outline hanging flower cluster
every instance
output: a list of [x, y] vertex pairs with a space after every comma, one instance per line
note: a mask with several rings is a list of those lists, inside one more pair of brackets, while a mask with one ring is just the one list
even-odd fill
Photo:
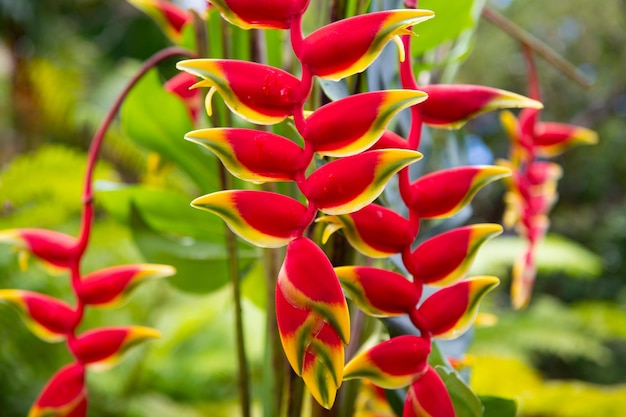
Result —
[[16, 308], [28, 328], [37, 336], [47, 342], [65, 342], [75, 360], [55, 373], [41, 392], [30, 411], [29, 417], [46, 416], [85, 416], [87, 407], [87, 390], [85, 384], [86, 369], [105, 369], [115, 364], [127, 349], [147, 339], [159, 337], [159, 332], [151, 328], [136, 326], [98, 328], [77, 334], [77, 328], [80, 324], [87, 307], [100, 308], [114, 307], [125, 301], [132, 290], [145, 280], [173, 275], [174, 271], [171, 266], [154, 264], [139, 264], [110, 267], [83, 275], [78, 268], [84, 249], [78, 240], [71, 236], [43, 229], [13, 229], [0, 232], [0, 241], [14, 245], [26, 253], [32, 254], [47, 264], [69, 271], [76, 302], [74, 307], [59, 299], [31, 291], [12, 289], [0, 290], [0, 300]]
[[[509, 189], [505, 197], [506, 209], [503, 220], [505, 227], [510, 228], [515, 227], [520, 235], [524, 237], [528, 243], [526, 248], [516, 261], [513, 267], [511, 293], [512, 304], [516, 308], [524, 308], [530, 300], [536, 275], [535, 254], [538, 245], [544, 238], [549, 227], [549, 213], [557, 198], [557, 183], [563, 173], [559, 164], [548, 160], [577, 145], [597, 143], [598, 138], [596, 132], [583, 127], [553, 122], [541, 122], [539, 109], [523, 109], [517, 119], [509, 112], [502, 112], [501, 119], [511, 143], [508, 160], [500, 164], [513, 169], [513, 176], [507, 183]], [[537, 73], [531, 51], [525, 49], [529, 75], [529, 88], [531, 97], [539, 99], [541, 94]]]
[[[416, 9], [386, 10], [343, 19], [320, 28], [305, 37], [300, 23], [310, 0], [221, 0], [213, 2], [225, 19], [243, 29], [289, 29], [294, 57], [302, 64], [300, 77], [264, 64], [230, 59], [195, 59], [178, 62], [178, 68], [201, 79], [194, 86], [209, 88], [204, 107], [210, 115], [212, 95], [218, 92], [231, 111], [253, 124], [272, 125], [291, 117], [304, 146], [284, 136], [249, 128], [217, 127], [189, 132], [184, 138], [212, 151], [233, 176], [252, 183], [293, 181], [303, 198], [252, 189], [220, 191], [194, 199], [191, 206], [219, 215], [235, 234], [262, 248], [286, 247], [286, 255], [277, 278], [275, 302], [278, 328], [287, 360], [321, 406], [331, 408], [342, 380], [365, 377], [385, 389], [409, 386], [404, 416], [454, 416], [452, 402], [438, 373], [427, 364], [432, 338], [455, 338], [471, 326], [481, 298], [499, 283], [497, 277], [465, 277], [479, 246], [502, 231], [499, 225], [479, 224], [458, 228], [432, 238], [413, 249], [421, 219], [448, 218], [468, 204], [480, 187], [510, 174], [509, 168], [493, 166], [466, 166], [438, 171], [412, 181], [407, 167], [423, 157], [417, 150], [422, 124], [453, 129], [482, 112], [505, 107], [541, 107], [535, 100], [493, 88], [465, 85], [440, 85], [417, 88], [409, 54], [412, 26], [434, 17], [431, 11]], [[390, 40], [399, 46], [401, 89], [354, 94], [305, 113], [315, 77], [336, 81], [367, 69]], [[344, 291], [363, 312], [378, 317], [407, 315], [421, 335], [395, 337], [361, 353], [344, 366], [344, 347], [350, 340], [350, 322]], [[354, 249], [376, 259], [400, 254], [411, 279], [392, 271], [373, 267], [355, 266], [333, 267], [323, 250], [306, 233], [315, 220], [325, 226], [324, 238], [341, 229]], [[401, 195], [409, 213], [408, 219], [375, 202], [390, 179], [399, 173]], [[393, 116], [410, 107], [413, 125], [407, 140], [387, 130]], [[442, 288], [419, 304], [425, 284]]]

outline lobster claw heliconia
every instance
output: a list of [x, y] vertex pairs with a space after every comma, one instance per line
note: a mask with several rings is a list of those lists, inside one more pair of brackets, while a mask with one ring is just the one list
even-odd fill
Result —
[[323, 156], [343, 157], [357, 154], [371, 147], [383, 134], [392, 117], [403, 109], [426, 100], [427, 95], [421, 91], [409, 90], [388, 90], [363, 93], [343, 98], [325, 105], [312, 113], [307, 119], [303, 133], [303, 137], [306, 142], [312, 144], [314, 151]]
[[160, 333], [152, 328], [140, 326], [131, 326], [129, 327], [100, 328], [83, 333], [70, 343], [71, 348], [78, 360], [83, 364], [96, 369], [107, 369], [115, 364], [125, 351], [143, 341], [148, 339], [160, 337]]
[[190, 203], [193, 207], [211, 212], [221, 217], [233, 232], [242, 238], [259, 247], [274, 248], [284, 246], [297, 237], [301, 236], [309, 221], [308, 208], [296, 200], [281, 194], [263, 191], [251, 190], [227, 190], [206, 195], [195, 199]]
[[83, 366], [77, 363], [73, 363], [62, 368], [52, 377], [44, 388], [35, 402], [29, 412], [28, 417], [46, 417], [50, 416], [67, 417], [81, 417], [86, 416], [86, 404], [87, 392], [85, 384], [85, 370]]
[[0, 242], [18, 245], [19, 248], [31, 253], [43, 261], [54, 266], [62, 268], [67, 268], [71, 267], [76, 258], [77, 248], [77, 240], [73, 237], [59, 232], [43, 229], [24, 228], [22, 229], [12, 229], [0, 231]]
[[202, 78], [194, 87], [211, 87], [205, 99], [205, 107], [208, 114], [212, 115], [211, 99], [214, 92], [219, 92], [227, 106], [234, 112], [246, 120], [254, 123], [266, 125], [277, 123], [292, 115], [297, 105], [301, 104], [306, 94], [297, 78], [285, 71], [270, 66], [252, 62], [224, 59], [192, 59], [178, 62], [177, 68]]
[[139, 284], [147, 280], [170, 276], [175, 274], [175, 269], [169, 265], [153, 264], [134, 264], [110, 267], [95, 271], [86, 275], [77, 286], [77, 295], [80, 299], [82, 303], [96, 307], [113, 307], [122, 304]]
[[382, 342], [354, 357], [344, 368], [344, 380], [360, 378], [365, 378], [378, 386], [388, 389], [397, 389], [409, 385], [426, 371], [428, 366], [427, 359], [431, 349], [431, 343], [415, 335], [403, 335]]
[[323, 236], [324, 244], [335, 231], [342, 230], [349, 242], [355, 249], [372, 258], [381, 258], [388, 257], [400, 252], [414, 241], [415, 235], [409, 221], [389, 208], [375, 204], [370, 204], [357, 211], [348, 214], [320, 217], [316, 221], [326, 223]]
[[403, 276], [395, 272], [372, 267], [358, 266], [343, 266], [334, 268], [337, 276], [348, 297], [366, 314], [376, 317], [390, 317], [410, 313], [417, 305], [420, 295], [415, 285]]
[[569, 124], [550, 122], [538, 122], [535, 128], [534, 146], [538, 156], [545, 157], [553, 157], [558, 155], [573, 146], [583, 144], [594, 144], [598, 142], [598, 136], [596, 132], [586, 128]]
[[477, 85], [457, 84], [434, 84], [420, 87], [421, 90], [427, 93], [429, 97], [419, 108], [423, 122], [434, 127], [454, 129], [459, 128], [469, 120], [479, 115], [493, 110], [505, 108], [542, 108], [542, 104], [537, 101], [515, 93], [499, 89]]
[[475, 224], [454, 229], [435, 236], [421, 243], [411, 254], [411, 261], [408, 266], [409, 270], [415, 281], [430, 285], [443, 286], [449, 285], [462, 278], [467, 272], [481, 245], [502, 232], [502, 227], [497, 224]]
[[211, 0], [211, 3], [216, 6], [224, 18], [234, 25], [244, 29], [288, 29], [293, 19], [303, 14], [308, 6], [310, 0]]
[[404, 406], [403, 417], [456, 417], [454, 409], [449, 395], [443, 382], [433, 367], [428, 366], [421, 377], [412, 383], [407, 393]]
[[289, 242], [284, 261], [278, 276], [276, 291], [276, 314], [278, 327], [284, 351], [290, 364], [296, 373], [301, 376], [314, 397], [323, 407], [330, 408], [334, 402], [336, 392], [341, 383], [344, 360], [344, 345], [350, 341], [350, 321], [347, 305], [336, 275], [330, 262], [322, 250], [310, 239], [302, 237]]
[[[325, 79], [338, 80], [365, 70], [378, 56], [386, 44], [393, 39], [401, 46], [399, 36], [411, 32], [406, 28], [434, 17], [433, 11], [414, 9], [401, 9], [377, 12], [356, 16], [334, 22], [315, 31], [304, 39], [299, 58], [312, 74]], [[400, 59], [403, 60], [403, 49], [399, 45]]]
[[422, 154], [416, 151], [400, 149], [389, 149], [368, 151], [355, 155], [335, 160], [324, 165], [312, 173], [307, 179], [305, 184], [307, 197], [325, 214], [344, 214], [359, 210], [371, 203], [381, 194], [386, 184], [398, 171], [421, 158]]
[[510, 175], [511, 171], [508, 167], [492, 166], [466, 166], [440, 170], [421, 177], [411, 184], [410, 199], [407, 203], [409, 207], [417, 213], [420, 218], [440, 218], [452, 216], [468, 204], [480, 188], [496, 180]]
[[231, 174], [246, 181], [257, 183], [281, 181], [293, 181], [297, 172], [301, 170], [301, 157], [304, 151], [298, 145], [286, 138], [275, 134], [258, 130], [239, 128], [215, 128], [197, 130], [187, 133], [185, 139], [205, 147], [212, 151], [221, 161]]
[[423, 330], [428, 331], [434, 337], [442, 339], [453, 339], [463, 334], [472, 324], [476, 316], [480, 300], [492, 289], [499, 285], [499, 279], [491, 276], [480, 276], [471, 278], [442, 289], [429, 296], [414, 313], [419, 317], [419, 321], [423, 324]]

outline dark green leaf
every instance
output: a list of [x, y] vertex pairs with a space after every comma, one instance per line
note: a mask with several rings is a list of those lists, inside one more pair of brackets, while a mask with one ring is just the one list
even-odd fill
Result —
[[481, 402], [468, 386], [460, 379], [456, 372], [448, 368], [441, 366], [437, 366], [435, 369], [444, 382], [452, 400], [456, 417], [483, 417], [483, 406]]
[[480, 396], [479, 398], [483, 405], [484, 409], [483, 417], [515, 417], [517, 413], [517, 404], [514, 400], [505, 398], [490, 396]]
[[152, 70], [146, 74], [130, 93], [122, 106], [121, 113], [122, 126], [125, 133], [132, 140], [150, 151], [158, 153], [164, 159], [174, 163], [181, 169], [205, 192], [215, 191], [218, 187], [217, 172], [215, 158], [201, 148], [184, 140], [184, 135], [193, 128], [188, 112], [181, 100], [164, 90], [156, 70]]

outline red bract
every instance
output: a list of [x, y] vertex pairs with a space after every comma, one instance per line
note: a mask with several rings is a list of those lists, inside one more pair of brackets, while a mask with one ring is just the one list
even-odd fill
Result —
[[457, 85], [436, 84], [419, 87], [430, 96], [424, 103], [419, 106], [421, 116], [424, 123], [437, 127], [457, 129], [470, 119], [486, 112], [503, 108], [519, 108], [524, 107], [541, 108], [542, 104], [535, 100], [507, 91], [489, 87], [474, 85]]
[[49, 342], [57, 342], [63, 340], [68, 333], [73, 330], [76, 324], [76, 314], [69, 305], [62, 301], [52, 297], [34, 292], [21, 290], [0, 290], [0, 301], [5, 301], [17, 309], [29, 329], [40, 338]]
[[130, 327], [108, 328], [97, 329], [90, 331], [78, 336], [75, 340], [70, 343], [70, 346], [77, 359], [84, 365], [99, 369], [105, 369], [115, 364], [126, 350], [150, 338], [156, 338], [160, 337], [160, 333], [153, 329], [145, 327], [135, 326]]
[[367, 314], [376, 317], [389, 317], [410, 313], [417, 305], [420, 295], [415, 285], [399, 274], [394, 272], [372, 267], [346, 266], [334, 269], [343, 288], [356, 305]]
[[292, 115], [297, 105], [302, 103], [304, 96], [307, 92], [302, 90], [300, 82], [296, 77], [280, 69], [265, 65], [251, 62], [234, 60], [200, 59], [179, 61], [177, 68], [203, 78], [195, 87], [211, 87], [205, 102], [207, 113], [211, 116], [211, 97], [214, 92], [218, 91], [230, 109], [243, 118], [253, 123], [264, 124], [274, 124]]
[[343, 345], [348, 343], [350, 336], [349, 316], [345, 299], [333, 268], [323, 251], [308, 238], [297, 238], [288, 245], [286, 255], [277, 280], [276, 297], [276, 312], [278, 327], [284, 351], [294, 371], [303, 378], [316, 400], [326, 408], [330, 408], [334, 402], [336, 391], [341, 383], [343, 363]]
[[294, 181], [297, 173], [304, 169], [302, 158], [303, 150], [293, 142], [286, 138], [272, 133], [249, 129], [235, 128], [215, 128], [198, 130], [187, 133], [185, 139], [203, 146], [209, 149], [219, 157], [223, 164], [234, 176], [247, 181], [258, 183], [280, 181]]
[[366, 378], [378, 386], [389, 389], [395, 389], [405, 387], [420, 377], [427, 369], [427, 359], [431, 349], [430, 342], [426, 341], [421, 337], [409, 335], [396, 337], [378, 344], [372, 348], [355, 356], [344, 368], [344, 380], [359, 378]]
[[188, 109], [191, 119], [195, 121], [201, 107], [201, 96], [199, 90], [191, 88], [195, 85], [197, 80], [196, 77], [188, 73], [179, 73], [173, 77], [164, 84], [164, 89], [169, 92], [174, 94], [180, 98]]
[[221, 217], [236, 234], [259, 247], [279, 247], [285, 245], [295, 238], [301, 235], [310, 222], [310, 215], [306, 206], [291, 198], [271, 192], [247, 190], [227, 190], [203, 196], [191, 201], [193, 207], [211, 212]]
[[400, 90], [390, 90], [357, 94], [330, 103], [313, 112], [307, 119], [303, 135], [305, 141], [313, 145], [313, 149], [321, 155], [338, 157], [354, 155], [363, 151], [372, 146], [381, 136], [393, 116], [403, 109], [421, 102], [425, 100], [427, 96], [420, 91]]
[[23, 229], [13, 229], [0, 232], [0, 242], [4, 242], [17, 245], [19, 247], [31, 253], [40, 259], [54, 266], [64, 268], [70, 268], [76, 260], [77, 252], [77, 242], [74, 237], [58, 232], [42, 229], [37, 229], [25, 228]]
[[443, 286], [448, 285], [462, 278], [467, 272], [481, 245], [502, 232], [502, 226], [495, 224], [476, 224], [455, 229], [441, 234], [427, 240], [421, 244], [412, 252], [409, 270], [416, 282], [425, 284]]
[[77, 287], [77, 295], [83, 304], [101, 307], [108, 307], [118, 305], [123, 302], [137, 286], [146, 280], [170, 276], [175, 273], [175, 269], [168, 265], [146, 264], [136, 264], [111, 267], [90, 273], [84, 277]]
[[306, 181], [304, 193], [321, 211], [327, 214], [343, 214], [356, 211], [368, 205], [380, 195], [389, 179], [402, 168], [420, 159], [422, 155], [418, 152], [409, 150], [391, 149], [370, 151], [330, 162], [313, 172]]
[[433, 17], [435, 13], [425, 10], [393, 10], [366, 14], [349, 18], [332, 23], [317, 30], [304, 39], [299, 58], [312, 74], [327, 79], [337, 80], [365, 70], [377, 57], [384, 46], [392, 39], [409, 32], [406, 28]]
[[435, 370], [431, 367], [427, 367], [426, 372], [417, 380], [411, 385], [408, 391], [404, 406], [403, 417], [455, 417], [456, 415], [449, 395], [443, 382]]
[[385, 130], [382, 135], [370, 149], [370, 150], [381, 149], [390, 149], [394, 148], [401, 149], [410, 149], [408, 142], [404, 138], [397, 134], [389, 130]]
[[567, 124], [551, 122], [541, 122], [536, 125], [533, 143], [538, 156], [545, 157], [553, 157], [558, 155], [573, 146], [584, 144], [593, 144], [597, 143], [598, 139], [597, 133], [589, 129], [583, 127]]
[[86, 399], [85, 376], [84, 368], [79, 364], [70, 364], [58, 371], [50, 380], [44, 388], [35, 402], [27, 417], [45, 417], [49, 416], [62, 417], [77, 417], [86, 415]]
[[226, 20], [235, 25], [244, 29], [288, 29], [293, 19], [303, 14], [308, 6], [310, 0], [211, 0]]
[[128, 0], [129, 2], [155, 20], [160, 27], [169, 38], [176, 42], [180, 40], [181, 34], [184, 27], [191, 19], [191, 15], [186, 11], [172, 2], [164, 0]]
[[317, 221], [327, 223], [324, 233], [323, 242], [327, 241], [331, 234], [338, 230], [342, 230], [345, 236], [354, 248], [368, 256], [375, 258], [387, 257], [400, 252], [414, 241], [415, 233], [408, 220], [388, 208], [374, 204], [370, 204], [352, 213], [341, 215], [319, 217]]
[[445, 339], [456, 338], [465, 332], [471, 325], [477, 313], [479, 302], [484, 295], [499, 284], [498, 278], [485, 276], [472, 278], [442, 289], [429, 296], [418, 309], [416, 313], [419, 323], [423, 326], [423, 330], [428, 331], [434, 337]]
[[479, 189], [491, 182], [510, 175], [510, 169], [496, 166], [470, 166], [440, 170], [417, 179], [411, 186], [410, 200], [406, 203], [422, 218], [439, 218], [452, 216], [470, 202]]

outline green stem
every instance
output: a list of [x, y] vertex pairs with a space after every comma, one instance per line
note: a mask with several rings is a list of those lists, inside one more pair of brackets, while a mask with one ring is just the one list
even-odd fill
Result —
[[[242, 300], [239, 276], [240, 267], [236, 236], [230, 229], [225, 228], [225, 236], [228, 260], [228, 271], [229, 277], [233, 290], [233, 295], [235, 319], [235, 328], [236, 350], [238, 365], [238, 383], [240, 395], [240, 404], [242, 417], [250, 417], [251, 413], [251, 403], [249, 381], [249, 372], [247, 359], [245, 349], [245, 341], [243, 325]], [[220, 184], [223, 190], [229, 189], [229, 175], [223, 165], [220, 165], [219, 171], [220, 179]]]

